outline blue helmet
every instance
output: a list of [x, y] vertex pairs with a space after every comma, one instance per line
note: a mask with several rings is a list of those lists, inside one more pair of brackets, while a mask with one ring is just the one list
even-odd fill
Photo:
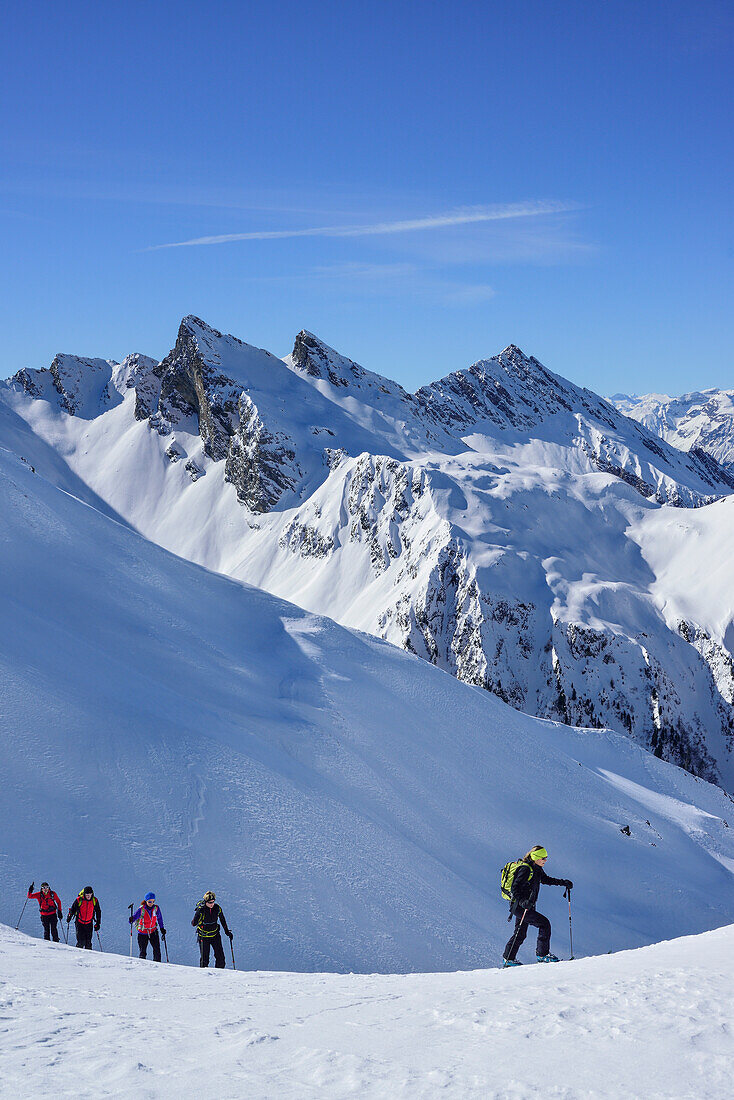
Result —
[[155, 899], [155, 894], [151, 892], [150, 892], [145, 895], [144, 900], [145, 901], [154, 901]]

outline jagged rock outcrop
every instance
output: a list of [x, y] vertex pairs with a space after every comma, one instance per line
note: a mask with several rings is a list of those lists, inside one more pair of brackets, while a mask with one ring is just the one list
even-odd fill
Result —
[[195, 318], [185, 318], [181, 323], [175, 346], [156, 371], [162, 381], [157, 412], [171, 425], [179, 424], [189, 418], [196, 417], [205, 452], [215, 462], [226, 458], [230, 439], [236, 429], [235, 419], [241, 388], [217, 369], [210, 356], [206, 356], [207, 345], [201, 338], [202, 334], [222, 339], [222, 334]]
[[[19, 371], [9, 386], [19, 414], [41, 399], [65, 419], [47, 438], [64, 438], [64, 458], [72, 461], [77, 437], [79, 474], [135, 527], [215, 569], [224, 570], [396, 644], [529, 713], [583, 727], [610, 727], [627, 734], [658, 755], [734, 789], [734, 664], [724, 642], [689, 617], [679, 625], [666, 622], [656, 591], [657, 577], [635, 532], [662, 503], [697, 509], [734, 491], [734, 477], [702, 450], [683, 454], [594, 394], [554, 374], [515, 346], [409, 394], [396, 383], [364, 369], [304, 330], [284, 361], [187, 316], [181, 323], [174, 347], [161, 363], [131, 355], [122, 364], [58, 356], [49, 371]], [[155, 485], [163, 484], [173, 519], [146, 501], [148, 464], [160, 453]], [[94, 480], [94, 446], [102, 469], [115, 431], [124, 432], [125, 446], [115, 457], [115, 477]], [[182, 509], [191, 508], [195, 521], [182, 539]], [[86, 417], [83, 433], [72, 422]]]
[[300, 471], [296, 461], [295, 449], [287, 434], [270, 432], [262, 420], [255, 405], [246, 393], [241, 393], [238, 402], [239, 427], [230, 439], [226, 456], [225, 481], [234, 485], [239, 502], [246, 505], [255, 513], [265, 513], [272, 509], [285, 491], [294, 489], [300, 477]]

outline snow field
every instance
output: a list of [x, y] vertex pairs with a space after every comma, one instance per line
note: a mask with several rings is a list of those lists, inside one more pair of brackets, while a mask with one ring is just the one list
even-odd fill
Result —
[[305, 1100], [309, 1098], [425, 1098], [435, 1096], [492, 1100], [561, 1097], [570, 1100], [633, 1097], [664, 1100], [731, 1097], [734, 927], [619, 954], [514, 970], [382, 976], [198, 971], [42, 944], [0, 927], [0, 1095], [151, 1098], [212, 1096]]
[[[724, 792], [652, 756], [621, 735], [566, 727], [528, 717], [408, 654], [173, 556], [51, 485], [19, 460], [0, 451], [0, 702], [4, 798], [0, 802], [1, 919], [14, 926], [30, 879], [48, 879], [66, 907], [87, 882], [101, 899], [103, 946], [126, 955], [128, 948], [127, 906], [152, 888], [164, 911], [172, 962], [197, 962], [190, 918], [203, 890], [213, 888], [237, 937], [239, 964], [246, 969], [382, 972], [445, 970], [498, 964], [509, 931], [499, 889], [499, 868], [540, 841], [550, 851], [549, 874], [573, 878], [576, 954], [615, 950], [723, 925], [734, 911], [732, 802]], [[564, 954], [568, 912], [560, 890], [545, 887], [539, 905], [554, 924], [553, 948]], [[29, 905], [21, 928], [41, 934], [37, 910]]]

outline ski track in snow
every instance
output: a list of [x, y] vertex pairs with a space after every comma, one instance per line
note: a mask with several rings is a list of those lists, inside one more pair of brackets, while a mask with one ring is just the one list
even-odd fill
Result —
[[508, 972], [472, 971], [435, 975], [362, 975], [206, 972], [45, 945], [0, 926], [0, 1053], [3, 1067], [0, 1095], [151, 1098], [212, 1096], [259, 1098], [425, 1098], [434, 1096], [494, 1100], [622, 1098], [728, 1098], [731, 1094], [734, 927], [630, 952]]

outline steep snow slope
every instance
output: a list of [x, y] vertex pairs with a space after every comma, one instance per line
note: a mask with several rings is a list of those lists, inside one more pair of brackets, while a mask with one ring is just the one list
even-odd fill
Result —
[[583, 726], [611, 726], [662, 756], [734, 791], [734, 678], [719, 651], [693, 640], [703, 628], [693, 608], [685, 629], [670, 620], [656, 596], [656, 573], [632, 533], [665, 502], [697, 506], [730, 493], [734, 479], [705, 454], [678, 452], [595, 395], [568, 383], [514, 347], [411, 395], [302, 331], [285, 363], [193, 318], [185, 318], [172, 353], [159, 365], [138, 355], [124, 367], [68, 366], [61, 371], [22, 372], [4, 391], [5, 401], [96, 495], [147, 537], [185, 557], [391, 641], [528, 712]]
[[660, 394], [647, 394], [639, 397], [616, 393], [611, 400], [621, 412], [639, 422], [677, 448], [687, 452], [696, 447], [709, 454], [730, 471], [734, 471], [734, 390], [709, 389], [694, 392], [675, 398]]
[[[173, 556], [50, 484], [21, 460], [0, 449], [0, 697], [4, 797], [0, 806], [1, 919], [14, 924], [29, 880], [49, 879], [65, 904], [89, 881], [102, 901], [104, 946], [127, 952], [126, 905], [152, 887], [163, 906], [174, 961], [194, 961], [191, 908], [206, 887], [216, 889], [235, 932], [242, 967], [373, 970], [439, 969], [497, 963], [508, 930], [496, 880], [505, 860], [541, 840], [551, 851], [550, 870], [575, 879], [578, 952], [607, 951], [728, 922], [734, 905], [734, 807], [724, 792], [652, 756], [624, 737], [603, 731], [576, 730], [530, 718], [408, 654]], [[560, 892], [546, 889], [543, 906], [555, 922], [561, 948], [566, 914]], [[41, 929], [31, 904], [22, 927]]]
[[509, 1097], [644, 1097], [654, 1100], [700, 1097], [727, 1100], [731, 1093], [733, 927], [620, 954], [507, 972], [481, 971], [437, 975], [377, 976], [207, 972], [100, 955], [83, 957], [72, 948], [47, 946], [0, 928], [0, 987], [6, 1017], [0, 1037], [4, 1087], [8, 1095], [155, 1097], [231, 1096], [257, 1098], [441, 1097], [505, 1100]]

